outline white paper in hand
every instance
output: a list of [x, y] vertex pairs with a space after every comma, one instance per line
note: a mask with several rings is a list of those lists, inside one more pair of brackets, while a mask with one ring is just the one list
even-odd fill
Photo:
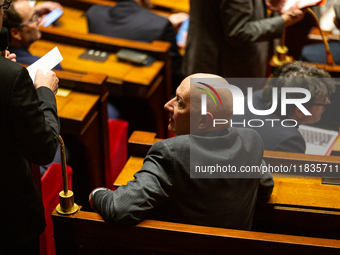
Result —
[[297, 4], [297, 7], [300, 9], [310, 6], [312, 6], [320, 3], [323, 0], [287, 0], [281, 11], [284, 13], [285, 12], [294, 5]]
[[38, 60], [28, 67], [27, 68], [27, 69], [32, 80], [34, 83], [35, 76], [38, 69], [40, 69], [42, 70], [44, 74], [52, 69], [63, 60], [63, 59], [57, 47], [53, 48], [53, 49]]

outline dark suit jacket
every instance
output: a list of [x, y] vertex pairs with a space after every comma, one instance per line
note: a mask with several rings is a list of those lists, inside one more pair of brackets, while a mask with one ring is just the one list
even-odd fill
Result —
[[[17, 62], [18, 63], [26, 65], [30, 65], [34, 63], [36, 61], [40, 59], [40, 57], [32, 55], [27, 49], [19, 47], [9, 47], [8, 50], [9, 52], [14, 53], [16, 54], [16, 58]], [[52, 69], [59, 70], [63, 70], [60, 64], [59, 64]]]
[[41, 165], [49, 163], [53, 160], [58, 145], [59, 121], [57, 114], [56, 102], [55, 97], [52, 91], [46, 87], [42, 87], [36, 90], [25, 68], [7, 59], [0, 57], [0, 75], [1, 79], [0, 94], [0, 139], [1, 143], [0, 152], [0, 194], [2, 207], [0, 214], [0, 252], [8, 245], [17, 243], [21, 244], [26, 243], [40, 235], [43, 231], [45, 226], [44, 215], [44, 209], [41, 198], [32, 178], [32, 174], [29, 162]]
[[126, 39], [147, 42], [151, 42], [155, 40], [166, 41], [171, 43], [170, 51], [172, 63], [172, 68], [174, 83], [177, 86], [182, 78], [181, 71], [181, 63], [182, 59], [179, 53], [174, 28], [168, 19], [157, 15], [144, 8], [140, 7], [136, 2], [129, 0], [122, 1], [118, 1], [117, 5], [113, 7], [112, 6], [94, 5], [87, 11], [86, 15], [88, 22], [88, 28], [90, 33], [94, 33], [109, 36]]
[[[290, 152], [305, 153], [306, 145], [304, 139], [296, 127], [283, 127], [281, 124], [282, 119], [289, 119], [289, 117], [283, 118], [275, 113], [269, 115], [263, 116], [255, 115], [249, 111], [247, 104], [248, 99], [246, 96], [245, 101], [245, 107], [244, 105], [245, 112], [244, 116], [242, 115], [234, 115], [231, 121], [239, 123], [245, 121], [245, 127], [249, 127], [254, 129], [260, 136], [263, 141], [265, 151], [266, 150], [279, 151]], [[253, 93], [253, 105], [255, 109], [260, 110], [266, 110], [265, 105], [262, 99], [262, 94], [263, 90], [258, 90]], [[248, 121], [252, 119], [261, 119], [264, 123], [263, 127], [252, 127], [248, 126]], [[274, 127], [271, 126], [273, 122], [269, 121], [266, 121], [266, 119], [275, 119], [281, 121], [274, 121]], [[255, 122], [250, 125], [260, 126], [260, 122]], [[243, 124], [236, 124], [235, 127], [239, 127], [243, 126]], [[286, 122], [285, 125], [292, 125], [294, 124]]]
[[197, 166], [202, 166], [209, 162], [226, 166], [235, 166], [239, 171], [241, 166], [254, 165], [258, 166], [262, 163], [263, 147], [260, 137], [253, 130], [231, 128], [230, 132], [226, 130], [209, 133], [204, 136], [191, 136], [187, 135], [179, 136], [156, 143], [152, 146], [145, 159], [142, 169], [135, 174], [135, 180], [131, 181], [125, 186], [119, 187], [116, 191], [100, 190], [96, 191], [93, 197], [93, 205], [106, 221], [123, 224], [136, 224], [146, 218], [201, 225], [241, 229], [250, 229], [252, 222], [255, 205], [258, 199], [267, 199], [271, 193], [273, 186], [271, 174], [257, 174], [251, 178], [241, 178], [247, 176], [241, 174], [238, 179], [230, 178], [228, 174], [215, 176], [210, 174], [202, 173], [201, 178], [191, 178], [190, 173]]
[[190, 0], [190, 20], [187, 41], [186, 52], [183, 62], [183, 69], [185, 75], [201, 72], [217, 74], [223, 77], [265, 77], [268, 58], [268, 41], [276, 37], [280, 37], [284, 29], [284, 21], [280, 16], [271, 18], [266, 18], [266, 9], [265, 11], [263, 0], [216, 0], [212, 1], [200, 0]]

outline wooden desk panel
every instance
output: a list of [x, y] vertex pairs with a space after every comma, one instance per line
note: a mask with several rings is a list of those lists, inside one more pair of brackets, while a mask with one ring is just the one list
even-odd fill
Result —
[[33, 55], [42, 56], [57, 46], [64, 59], [61, 63], [62, 67], [67, 70], [79, 73], [96, 73], [108, 76], [107, 85], [110, 95], [121, 97], [125, 97], [142, 98], [150, 107], [155, 121], [153, 125], [153, 130], [157, 129], [158, 134], [162, 137], [166, 136], [167, 119], [163, 110], [163, 106], [167, 99], [168, 84], [164, 75], [165, 66], [165, 62], [157, 60], [153, 62], [150, 66], [137, 66], [117, 61], [114, 53], [104, 62], [95, 61], [84, 59], [78, 57], [85, 52], [87, 48], [49, 41], [40, 40], [35, 42], [31, 45], [29, 50]]
[[63, 134], [81, 135], [85, 132], [87, 127], [91, 124], [91, 122], [96, 115], [98, 115], [98, 110], [94, 109], [99, 100], [99, 96], [93, 95], [77, 92], [71, 92], [69, 96], [66, 97], [56, 96], [57, 102], [58, 111], [58, 115], [60, 118], [61, 126], [61, 130]]
[[59, 117], [68, 119], [72, 119], [78, 121], [83, 121], [97, 102], [98, 102], [100, 96], [87, 94], [79, 92], [71, 92], [69, 96], [65, 97], [56, 95], [58, 109], [58, 113]]
[[293, 178], [275, 178], [274, 174], [274, 184], [275, 182], [273, 193], [269, 201], [269, 203], [277, 205], [290, 205], [298, 207], [302, 206], [307, 208], [328, 209], [336, 209], [340, 214], [340, 186], [333, 185], [329, 185], [321, 184], [321, 178], [301, 178], [297, 179]]
[[317, 255], [324, 254], [339, 254], [340, 246], [340, 241], [336, 240], [319, 238], [310, 238], [302, 236], [282, 235], [276, 234], [209, 227], [158, 221], [150, 220], [145, 220], [136, 226], [123, 226], [106, 223], [97, 213], [79, 211], [73, 215], [69, 216], [60, 215], [53, 211], [52, 216], [54, 227], [54, 233], [57, 255], [94, 254], [168, 254], [227, 254], [247, 255], [256, 253], [267, 254], [274, 253], [279, 255], [294, 254], [313, 254]]
[[118, 176], [113, 185], [115, 187], [117, 187], [128, 184], [127, 183], [127, 182], [134, 179], [133, 175], [138, 171], [140, 170], [143, 164], [144, 158], [131, 156], [126, 163], [120, 174]]
[[[116, 61], [116, 56], [113, 52], [105, 62], [101, 62], [78, 58], [87, 50], [85, 48], [74, 46], [43, 40], [39, 40], [32, 44], [29, 49], [33, 55], [42, 56], [44, 55], [52, 49], [57, 46], [64, 59], [61, 63], [62, 67], [66, 70], [81, 73], [86, 73], [93, 72], [106, 75], [109, 77], [109, 81], [115, 80], [117, 84], [111, 83], [107, 86], [119, 86], [123, 83], [129, 83], [143, 85], [145, 86], [145, 91], [147, 91], [152, 83], [159, 74], [164, 66], [164, 61], [154, 61], [151, 66], [136, 66], [126, 63]], [[108, 91], [114, 91], [110, 87]]]
[[64, 28], [62, 29], [65, 29], [74, 32], [87, 34], [88, 32], [87, 18], [84, 15], [85, 12], [82, 10], [63, 6], [63, 10], [64, 12], [62, 16], [58, 19], [57, 24], [59, 26]]
[[153, 0], [151, 1], [153, 6], [157, 6], [162, 8], [166, 8], [171, 10], [175, 12], [179, 11], [182, 12], [189, 12], [190, 6], [190, 1], [188, 0], [178, 0], [174, 1], [164, 0]]
[[[312, 27], [308, 35], [308, 39], [311, 41], [308, 43], [323, 43], [322, 40], [322, 35], [321, 37], [320, 30], [316, 27]], [[339, 35], [332, 34], [331, 32], [327, 31], [323, 31], [324, 36], [325, 36], [327, 41], [339, 41], [340, 37]]]

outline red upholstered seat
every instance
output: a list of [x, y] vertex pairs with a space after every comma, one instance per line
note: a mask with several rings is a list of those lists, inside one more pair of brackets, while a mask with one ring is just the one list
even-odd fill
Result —
[[116, 179], [123, 168], [127, 160], [128, 156], [128, 130], [129, 124], [127, 121], [115, 119], [109, 119], [108, 124], [109, 140], [110, 160], [110, 164], [109, 169], [106, 170], [105, 178], [106, 180], [106, 187], [113, 190], [113, 184]]
[[[40, 237], [40, 255], [54, 255], [55, 251], [53, 233], [53, 224], [52, 220], [51, 215], [53, 211], [59, 203], [59, 192], [63, 190], [63, 186], [62, 169], [61, 164], [53, 163], [47, 170], [41, 179], [42, 197], [43, 202], [45, 209], [46, 228], [43, 233]], [[68, 189], [72, 191], [72, 168], [67, 165]]]

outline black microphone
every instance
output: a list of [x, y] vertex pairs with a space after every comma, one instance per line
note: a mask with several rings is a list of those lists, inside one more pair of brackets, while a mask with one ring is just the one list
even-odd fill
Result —
[[7, 28], [3, 27], [2, 28], [0, 32], [0, 50], [3, 56], [6, 57], [7, 55], [7, 51], [9, 43], [9, 37]]

